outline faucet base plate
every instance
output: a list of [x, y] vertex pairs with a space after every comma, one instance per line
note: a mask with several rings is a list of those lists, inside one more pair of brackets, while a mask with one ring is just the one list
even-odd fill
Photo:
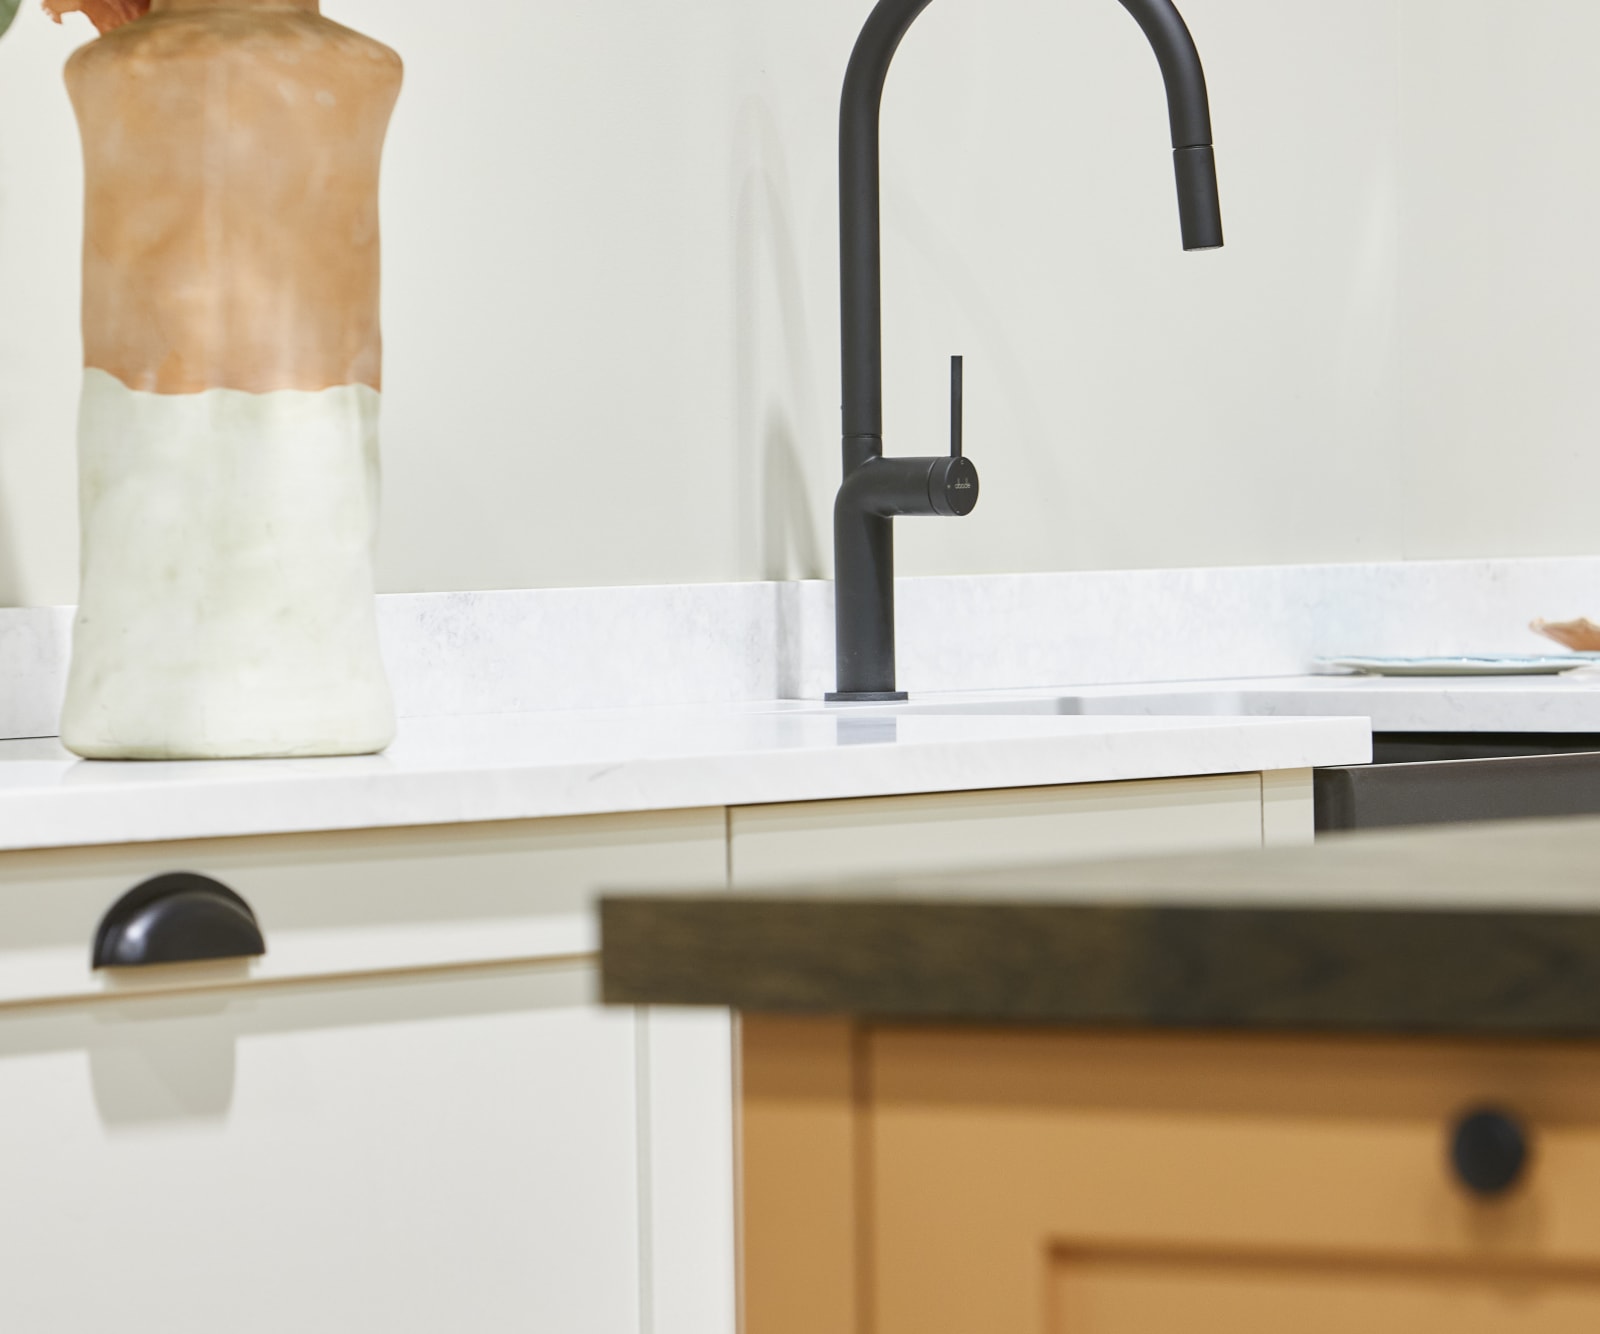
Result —
[[908, 693], [901, 691], [890, 691], [888, 692], [827, 692], [824, 697], [826, 702], [870, 702], [874, 703], [907, 701]]

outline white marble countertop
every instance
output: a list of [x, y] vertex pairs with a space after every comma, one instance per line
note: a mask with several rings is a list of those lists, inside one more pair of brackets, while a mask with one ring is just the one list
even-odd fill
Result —
[[1369, 729], [1379, 732], [1600, 733], [1600, 670], [1547, 677], [1431, 678], [1308, 676], [1057, 688], [917, 696], [906, 706], [829, 708], [806, 701], [618, 710], [499, 714], [409, 720], [385, 755], [352, 759], [180, 764], [79, 762], [52, 740], [0, 741], [0, 850], [538, 817], [1164, 777], [1365, 762], [1370, 756]]
[[801, 703], [466, 716], [406, 721], [394, 746], [382, 756], [344, 759], [168, 763], [80, 762], [51, 740], [0, 741], [0, 850], [449, 823], [1172, 777], [1365, 762], [1370, 756], [1370, 731], [1361, 719], [1074, 716], [1037, 708], [1031, 691], [1023, 696], [973, 696], [927, 702], [953, 712], [929, 714]]

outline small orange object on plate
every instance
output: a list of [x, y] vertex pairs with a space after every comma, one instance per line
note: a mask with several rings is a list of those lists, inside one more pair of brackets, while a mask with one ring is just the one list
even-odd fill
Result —
[[1548, 622], [1542, 619], [1536, 619], [1530, 624], [1530, 629], [1574, 651], [1589, 652], [1600, 650], [1600, 626], [1585, 618], [1562, 622]]

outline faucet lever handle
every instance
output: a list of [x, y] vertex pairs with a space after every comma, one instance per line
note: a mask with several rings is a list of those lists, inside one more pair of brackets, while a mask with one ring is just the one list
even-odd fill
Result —
[[927, 508], [915, 511], [949, 517], [961, 517], [971, 513], [978, 500], [978, 475], [974, 465], [963, 456], [964, 387], [963, 382], [964, 358], [958, 355], [951, 357], [951, 443], [949, 459], [917, 459], [918, 464], [927, 467]]
[[952, 458], [963, 457], [963, 420], [964, 412], [963, 357], [955, 354], [951, 359], [951, 445], [950, 454]]

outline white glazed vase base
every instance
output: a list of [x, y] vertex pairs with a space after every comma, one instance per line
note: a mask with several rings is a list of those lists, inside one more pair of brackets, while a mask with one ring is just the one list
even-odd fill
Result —
[[378, 503], [378, 391], [364, 385], [264, 393], [222, 389], [179, 395], [133, 391], [109, 373], [90, 368], [85, 374], [79, 428], [82, 553], [81, 590], [61, 732], [64, 745], [82, 757], [109, 759], [215, 759], [364, 754], [382, 750], [395, 735], [394, 707], [378, 649], [372, 560]]

